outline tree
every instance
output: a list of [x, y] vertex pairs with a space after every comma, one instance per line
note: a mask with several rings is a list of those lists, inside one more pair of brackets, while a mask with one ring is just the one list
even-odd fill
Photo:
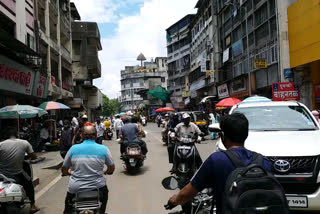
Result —
[[102, 108], [102, 112], [103, 116], [108, 116], [113, 115], [118, 113], [120, 109], [120, 105], [117, 99], [110, 99], [105, 95], [103, 94]]

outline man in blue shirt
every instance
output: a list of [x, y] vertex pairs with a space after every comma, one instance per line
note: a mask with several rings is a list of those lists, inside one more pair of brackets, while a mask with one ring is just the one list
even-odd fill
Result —
[[[229, 175], [235, 168], [235, 167], [229, 158], [222, 152], [215, 152], [206, 160], [187, 186], [182, 189], [178, 194], [173, 196], [169, 199], [168, 203], [174, 205], [182, 205], [191, 200], [199, 192], [206, 188], [213, 188], [216, 201], [217, 210], [217, 214], [221, 213], [222, 203], [222, 196], [224, 191], [225, 183]], [[253, 153], [245, 148], [244, 145], [245, 141], [248, 137], [249, 123], [246, 117], [240, 113], [236, 113], [231, 115], [227, 115], [221, 120], [220, 127], [222, 132], [221, 139], [224, 145], [227, 149], [232, 151], [241, 158], [243, 162], [247, 165], [251, 164], [253, 160]], [[270, 161], [266, 158], [265, 158], [263, 167], [270, 172], [272, 171], [272, 167]]]
[[[109, 150], [106, 146], [98, 144], [94, 141], [97, 137], [97, 132], [95, 126], [85, 126], [82, 137], [84, 141], [80, 144], [72, 146], [68, 152], [65, 158], [62, 169], [62, 175], [70, 175], [68, 190], [65, 202], [65, 207], [64, 214], [72, 213], [72, 201], [76, 193], [85, 189], [90, 189], [95, 188], [99, 189], [101, 205], [99, 213], [104, 214], [105, 213], [108, 199], [108, 189], [106, 184], [106, 180], [104, 175], [108, 174], [109, 175], [113, 174], [115, 167], [111, 154]], [[104, 165], [107, 165], [107, 170], [104, 171]]]

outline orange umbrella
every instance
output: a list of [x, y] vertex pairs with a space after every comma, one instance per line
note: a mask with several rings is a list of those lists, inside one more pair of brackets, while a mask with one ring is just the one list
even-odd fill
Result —
[[163, 108], [159, 108], [154, 111], [158, 113], [163, 112], [170, 112], [175, 111], [173, 108], [169, 107], [165, 107]]
[[232, 98], [227, 98], [222, 100], [216, 104], [216, 107], [231, 107], [235, 105], [236, 104], [241, 102], [242, 101], [236, 98], [230, 97]]

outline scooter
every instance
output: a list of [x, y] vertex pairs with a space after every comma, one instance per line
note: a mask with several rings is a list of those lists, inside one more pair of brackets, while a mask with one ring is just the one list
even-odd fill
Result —
[[104, 135], [105, 135], [105, 139], [107, 140], [111, 140], [113, 136], [113, 133], [111, 129], [109, 128], [107, 128]]
[[[13, 179], [8, 178], [4, 175], [0, 173], [0, 213], [3, 214], [19, 214], [27, 203], [29, 203], [29, 201], [27, 197], [24, 189], [21, 185], [17, 184], [15, 180]], [[25, 161], [23, 167], [23, 168], [27, 175], [25, 175], [30, 177], [30, 179], [33, 179], [32, 169], [31, 165], [29, 161]]]
[[182, 134], [179, 138], [176, 138], [175, 133], [171, 131], [170, 136], [171, 140], [175, 142], [175, 146], [173, 158], [173, 163], [174, 173], [177, 177], [179, 188], [181, 188], [185, 186], [196, 172], [198, 168], [196, 164], [195, 138], [190, 137], [192, 136], [186, 134]]
[[90, 189], [82, 189], [78, 192], [76, 194], [75, 198], [73, 202], [73, 213], [78, 214], [94, 214], [98, 213], [100, 209], [99, 190], [100, 189], [94, 188]]
[[[213, 202], [213, 194], [212, 189], [205, 189], [201, 192], [200, 192], [193, 198], [191, 203], [187, 204], [187, 206], [183, 206], [183, 212], [179, 212], [181, 213], [194, 214], [210, 214], [211, 209]], [[162, 185], [163, 187], [168, 190], [174, 190], [180, 187], [177, 178], [172, 176], [171, 176], [164, 179], [163, 178]], [[175, 206], [176, 205], [168, 204], [164, 205], [164, 206], [166, 210], [170, 210], [174, 208]], [[213, 210], [215, 214], [215, 207]]]
[[148, 125], [146, 123], [146, 118], [145, 117], [141, 117], [141, 121], [143, 126], [144, 126]]
[[128, 173], [133, 173], [138, 171], [144, 164], [145, 157], [142, 153], [141, 147], [137, 144], [131, 144], [127, 146], [125, 154], [122, 155], [121, 158], [124, 162], [124, 165]]

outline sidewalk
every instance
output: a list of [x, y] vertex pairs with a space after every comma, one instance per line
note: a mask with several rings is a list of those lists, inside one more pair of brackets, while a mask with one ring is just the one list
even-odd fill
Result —
[[36, 155], [39, 157], [45, 157], [46, 159], [40, 162], [33, 164], [32, 165], [33, 170], [33, 174], [35, 189], [36, 192], [40, 190], [54, 179], [61, 174], [60, 168], [62, 164], [63, 160], [61, 156], [59, 151], [54, 151], [56, 152], [37, 153]]

